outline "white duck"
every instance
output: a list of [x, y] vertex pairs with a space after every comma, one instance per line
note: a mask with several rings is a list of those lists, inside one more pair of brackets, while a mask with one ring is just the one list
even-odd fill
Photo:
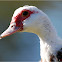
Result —
[[4, 37], [8, 36], [16, 32], [21, 32], [19, 31], [26, 32], [30, 32], [34, 33], [38, 35], [40, 40], [40, 50], [41, 62], [53, 62], [51, 61], [56, 62], [58, 62], [62, 60], [62, 40], [58, 37], [54, 27], [53, 26], [50, 20], [47, 15], [36, 7], [34, 6], [24, 6], [22, 7], [21, 7], [15, 10], [15, 11], [12, 18], [10, 25], [7, 30], [2, 33], [0, 37], [0, 39]]

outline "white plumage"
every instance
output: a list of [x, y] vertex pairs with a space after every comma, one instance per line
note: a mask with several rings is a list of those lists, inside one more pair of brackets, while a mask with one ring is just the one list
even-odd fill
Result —
[[[0, 38], [2, 38], [11, 34], [14, 33], [13, 30], [16, 32], [15, 29], [16, 26], [14, 24], [17, 22], [15, 21], [22, 20], [21, 23], [22, 21], [23, 27], [22, 25], [23, 29], [20, 31], [25, 32], [30, 32], [34, 33], [38, 35], [40, 40], [40, 51], [41, 61], [44, 62], [53, 62], [51, 61], [56, 62], [60, 62], [58, 61], [62, 60], [62, 41], [58, 36], [55, 30], [55, 29], [47, 15], [42, 11], [37, 8], [38, 7], [32, 6], [26, 6], [28, 5], [21, 7], [16, 10], [13, 15], [11, 23], [12, 21], [14, 23], [11, 24], [9, 25], [11, 26], [9, 26], [10, 30], [7, 30], [1, 34]], [[28, 11], [28, 15], [26, 17], [26, 12], [25, 15], [23, 15], [23, 10], [27, 11], [26, 10]], [[20, 14], [21, 18], [20, 19], [14, 18], [16, 17], [20, 17], [18, 15]], [[22, 29], [17, 26], [17, 31], [20, 29]], [[13, 24], [14, 27], [13, 28], [10, 28], [12, 26]], [[10, 34], [6, 34], [9, 32]], [[27, 17], [24, 19], [22, 18]], [[32, 12], [34, 13], [31, 13]]]

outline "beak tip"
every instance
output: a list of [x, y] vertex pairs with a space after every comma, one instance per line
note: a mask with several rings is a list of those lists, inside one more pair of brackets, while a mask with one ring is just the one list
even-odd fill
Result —
[[2, 39], [2, 36], [0, 34], [0, 39]]

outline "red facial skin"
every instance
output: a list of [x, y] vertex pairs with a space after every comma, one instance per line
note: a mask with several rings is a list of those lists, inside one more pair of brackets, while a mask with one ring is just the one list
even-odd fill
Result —
[[62, 59], [59, 60], [62, 61]]
[[[29, 17], [30, 17], [31, 14], [35, 13], [35, 11], [32, 11], [24, 9], [22, 11], [18, 13], [15, 17], [13, 15], [12, 20], [10, 23], [10, 27], [8, 27], [8, 29], [3, 32], [0, 36], [0, 39], [4, 37], [8, 36], [18, 31], [22, 31], [23, 29], [23, 21]], [[23, 14], [24, 10], [25, 11], [29, 12], [28, 13], [25, 17]], [[17, 25], [12, 24], [15, 23]], [[14, 27], [15, 28], [12, 27], [13, 25]], [[11, 27], [11, 25], [12, 25], [12, 26]]]
[[[19, 13], [16, 15], [18, 16], [11, 18], [16, 21], [14, 21], [15, 22], [17, 27], [21, 27], [21, 30], [23, 30], [23, 23], [22, 22], [32, 14], [34, 13], [34, 11], [30, 11], [25, 9], [23, 10]], [[26, 11], [28, 12], [28, 15], [26, 16], [23, 15], [23, 12]], [[12, 20], [10, 24], [14, 23], [13, 22], [13, 21]]]

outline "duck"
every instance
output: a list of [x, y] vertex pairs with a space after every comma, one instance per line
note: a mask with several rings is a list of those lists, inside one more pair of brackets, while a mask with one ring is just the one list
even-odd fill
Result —
[[58, 62], [62, 61], [62, 40], [58, 35], [55, 28], [52, 23], [48, 16], [41, 10], [34, 6], [24, 5], [26, 6], [20, 7], [19, 8], [15, 10], [10, 23], [9, 27], [0, 35], [0, 39], [1, 39], [14, 33], [19, 32], [28, 32], [33, 33], [37, 35], [38, 35], [38, 36], [40, 40], [40, 51], [41, 61], [39, 62]]

